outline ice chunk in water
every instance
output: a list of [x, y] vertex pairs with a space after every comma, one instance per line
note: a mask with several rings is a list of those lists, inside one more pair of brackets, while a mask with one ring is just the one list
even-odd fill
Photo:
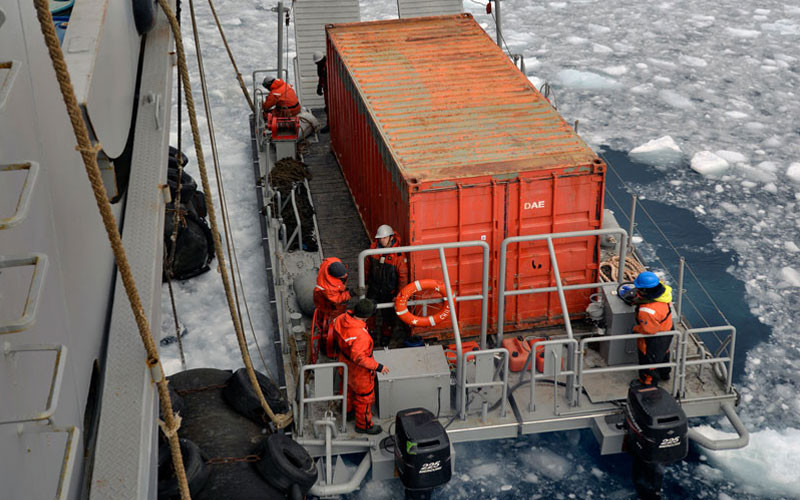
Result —
[[730, 165], [726, 160], [709, 151], [702, 151], [695, 154], [691, 160], [691, 168], [705, 177], [718, 177], [727, 171]]
[[732, 164], [739, 163], [747, 163], [747, 157], [741, 153], [733, 151], [719, 150], [714, 153], [720, 157]]
[[786, 172], [787, 177], [792, 181], [800, 184], [800, 163], [791, 163]]
[[614, 90], [622, 87], [616, 80], [590, 72], [568, 69], [557, 72], [556, 81], [566, 87], [581, 90]]
[[650, 141], [629, 151], [629, 157], [634, 161], [654, 166], [674, 165], [679, 164], [683, 157], [683, 154], [680, 148], [675, 142], [671, 136], [666, 136]]
[[788, 286], [795, 287], [800, 287], [800, 272], [793, 268], [788, 266], [786, 266], [781, 269], [780, 274], [782, 282], [785, 282]]

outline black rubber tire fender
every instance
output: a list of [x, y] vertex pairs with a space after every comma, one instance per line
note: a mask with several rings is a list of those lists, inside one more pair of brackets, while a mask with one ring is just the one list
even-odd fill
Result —
[[281, 433], [276, 433], [270, 435], [260, 443], [255, 453], [263, 458], [254, 464], [259, 472], [270, 485], [283, 492], [289, 494], [294, 484], [304, 496], [316, 482], [318, 474], [317, 468], [313, 459], [304, 448], [289, 437]]
[[151, 31], [155, 24], [155, 19], [157, 4], [156, 0], [132, 0], [133, 12], [136, 29], [141, 36]]
[[[265, 425], [269, 421], [253, 389], [245, 368], [241, 368], [232, 374], [222, 392], [223, 399], [237, 412], [258, 424]], [[276, 414], [288, 413], [288, 405], [279, 389], [270, 379], [256, 370], [256, 377], [266, 400], [272, 411]]]
[[[180, 443], [181, 452], [191, 496], [193, 497], [203, 489], [209, 477], [209, 470], [206, 465], [206, 459], [203, 453], [195, 443], [187, 439], [181, 438]], [[180, 498], [178, 480], [173, 471], [170, 447], [168, 443], [163, 443], [159, 446], [158, 467], [158, 480], [157, 487], [159, 500], [168, 500]]]

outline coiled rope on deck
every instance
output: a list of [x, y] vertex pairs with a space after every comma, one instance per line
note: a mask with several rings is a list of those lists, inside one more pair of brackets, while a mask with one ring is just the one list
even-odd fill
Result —
[[34, 0], [38, 20], [56, 75], [77, 143], [77, 149], [81, 155], [91, 186], [116, 262], [147, 356], [146, 362], [157, 385], [162, 413], [164, 417], [162, 428], [169, 441], [173, 463], [178, 482], [182, 500], [191, 500], [177, 433], [181, 421], [173, 413], [166, 380], [153, 336], [138, 293], [114, 215], [113, 215], [97, 163], [96, 156], [101, 148], [99, 144], [92, 146], [81, 111], [78, 105], [60, 44], [57, 36], [47, 0]]
[[[602, 281], [607, 282], [615, 281], [619, 275], [619, 256], [616, 255], [600, 263], [599, 272]], [[632, 255], [627, 255], [624, 268], [622, 275], [621, 281], [634, 281], [638, 274], [645, 271], [645, 267]]]
[[179, 25], [175, 16], [166, 0], [157, 0], [168, 19], [175, 39], [179, 73], [183, 83], [186, 104], [190, 119], [192, 134], [206, 202], [209, 219], [212, 229], [212, 234], [220, 272], [237, 339], [248, 376], [261, 405], [267, 415], [276, 427], [280, 429], [290, 424], [292, 420], [291, 414], [275, 414], [271, 409], [266, 401], [256, 378], [249, 354], [242, 327], [237, 314], [230, 283], [227, 273], [227, 267], [220, 239], [214, 206], [211, 197], [211, 191], [201, 143], [195, 107], [189, 80], [189, 74]]

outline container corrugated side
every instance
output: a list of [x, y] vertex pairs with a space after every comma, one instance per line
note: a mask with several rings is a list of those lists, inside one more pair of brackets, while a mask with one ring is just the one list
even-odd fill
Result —
[[[368, 231], [386, 222], [392, 225], [405, 242], [414, 244], [475, 239], [488, 241], [492, 250], [491, 285], [497, 285], [499, 244], [507, 236], [600, 228], [605, 166], [470, 17], [466, 15], [328, 26], [329, 95], [332, 145]], [[543, 243], [510, 247], [508, 286], [546, 286], [550, 263]], [[596, 237], [556, 245], [564, 282], [591, 281], [596, 275], [598, 249]], [[555, 293], [508, 299], [506, 321], [521, 328], [534, 322], [552, 322], [561, 312]], [[480, 293], [480, 256], [475, 250], [448, 251], [455, 259], [449, 273], [459, 296]], [[417, 278], [442, 276], [435, 254], [412, 256], [412, 276]], [[480, 313], [477, 303], [459, 305], [460, 325], [475, 327]], [[583, 311], [589, 294], [571, 291], [567, 296], [571, 312]], [[496, 304], [493, 296], [491, 316], [496, 317]]]

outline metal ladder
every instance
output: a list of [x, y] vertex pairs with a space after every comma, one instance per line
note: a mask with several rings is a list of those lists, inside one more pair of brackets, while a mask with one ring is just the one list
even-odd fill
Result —
[[[36, 322], [48, 265], [47, 255], [33, 250], [22, 255], [0, 256], [0, 305], [6, 305], [8, 310], [0, 321], [0, 372], [9, 376], [0, 378], [0, 383], [14, 387], [2, 393], [11, 395], [15, 391], [27, 391], [25, 374], [31, 365], [24, 362], [27, 357], [50, 352], [55, 353], [51, 376], [44, 409], [32, 411], [15, 407], [14, 402], [6, 407], [14, 408], [15, 415], [0, 415], [0, 426], [16, 425], [16, 434], [21, 442], [27, 436], [49, 433], [67, 433], [55, 499], [67, 498], [77, 454], [79, 429], [74, 426], [59, 428], [52, 419], [57, 408], [66, 366], [67, 347], [62, 344], [19, 343], [2, 340], [2, 335], [25, 333]], [[2, 155], [0, 159], [0, 200], [7, 200], [0, 207], [0, 233], [31, 224], [29, 214], [40, 173], [40, 165], [37, 161], [10, 162], [16, 160]], [[13, 90], [28, 81], [25, 64], [11, 56], [19, 56], [12, 44], [3, 42], [15, 36], [13, 22], [20, 18], [17, 2], [4, 3], [4, 9], [0, 9], [0, 122], [14, 123]], [[11, 134], [0, 134], [0, 151], [13, 151], [12, 142], [21, 139]], [[17, 314], [9, 310], [18, 306], [22, 310]]]

